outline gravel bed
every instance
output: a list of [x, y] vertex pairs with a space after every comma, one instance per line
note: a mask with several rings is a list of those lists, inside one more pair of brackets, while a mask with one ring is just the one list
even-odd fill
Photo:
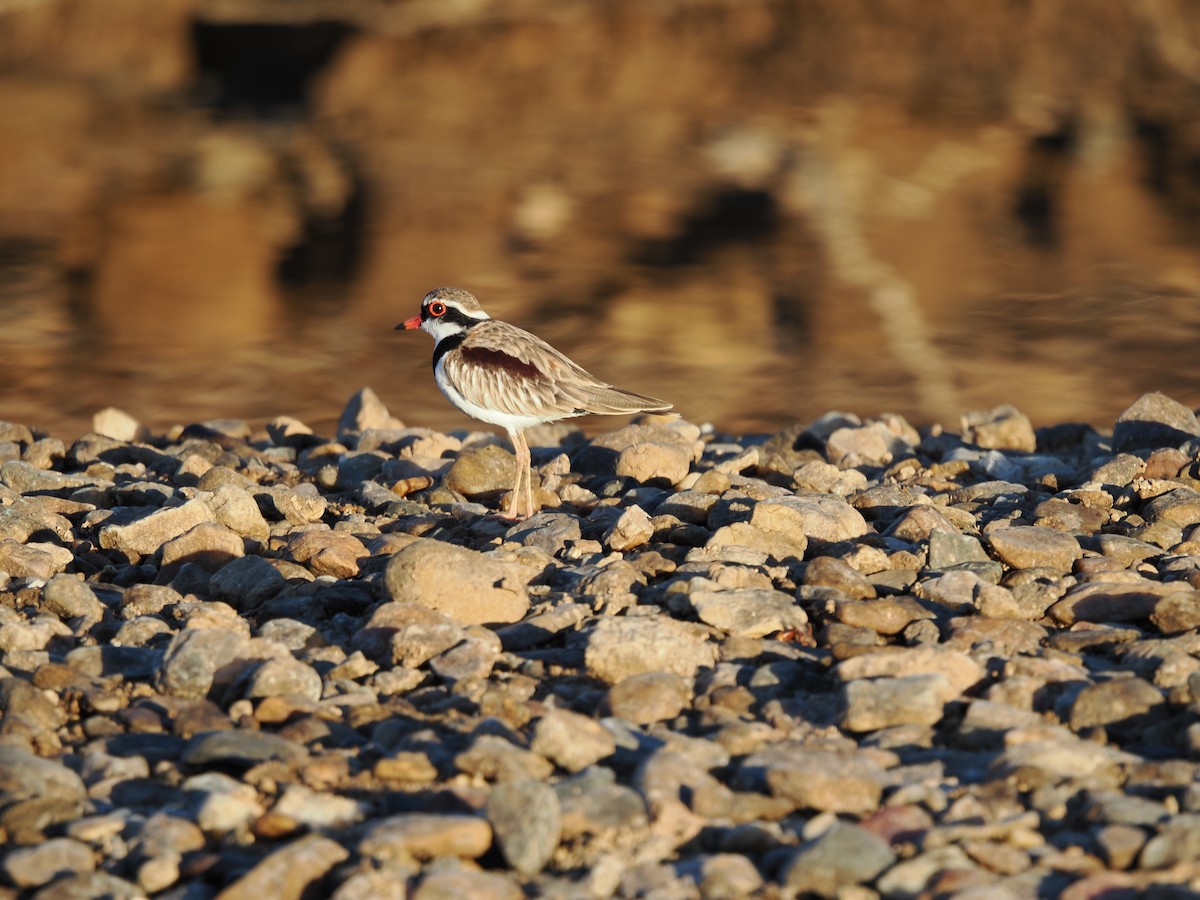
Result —
[[497, 898], [979, 897], [1186, 898], [1200, 890], [1200, 431], [1194, 411], [1158, 393], [1137, 399], [1106, 434], [1073, 423], [1038, 429], [1011, 406], [965, 415], [959, 433], [915, 429], [896, 414], [867, 420], [837, 412], [772, 435], [732, 436], [676, 419], [652, 417], [593, 439], [562, 425], [532, 431], [538, 515], [517, 524], [493, 518], [512, 479], [513, 456], [494, 435], [403, 427], [367, 389], [350, 400], [333, 439], [283, 417], [256, 434], [242, 421], [213, 421], [153, 435], [116, 409], [97, 414], [94, 431], [69, 444], [16, 423], [0, 424], [0, 898]]

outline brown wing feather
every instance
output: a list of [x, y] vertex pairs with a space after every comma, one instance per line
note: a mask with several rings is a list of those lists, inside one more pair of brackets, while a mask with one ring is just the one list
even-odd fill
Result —
[[510, 414], [565, 417], [587, 413], [624, 414], [639, 412], [662, 412], [672, 409], [671, 404], [650, 397], [619, 389], [600, 381], [559, 351], [529, 332], [499, 320], [488, 320], [473, 326], [458, 352], [447, 356], [445, 363], [458, 389], [473, 403]]

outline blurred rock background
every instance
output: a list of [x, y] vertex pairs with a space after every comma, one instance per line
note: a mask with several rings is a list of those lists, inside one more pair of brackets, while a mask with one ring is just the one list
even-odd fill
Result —
[[69, 436], [86, 430], [96, 409], [116, 404], [153, 427], [229, 414], [255, 419], [286, 413], [328, 429], [351, 392], [370, 384], [405, 422], [447, 428], [467, 424], [435, 391], [428, 337], [393, 333], [429, 288], [448, 283], [473, 289], [492, 313], [537, 331], [606, 379], [676, 401], [685, 416], [736, 431], [772, 429], [834, 408], [953, 423], [964, 410], [1012, 402], [1039, 423], [1076, 419], [1105, 425], [1139, 393], [1153, 388], [1200, 406], [1200, 228], [1200, 6], [1184, 0], [985, 0], [938, 4], [909, 0], [0, 0], [0, 415]]

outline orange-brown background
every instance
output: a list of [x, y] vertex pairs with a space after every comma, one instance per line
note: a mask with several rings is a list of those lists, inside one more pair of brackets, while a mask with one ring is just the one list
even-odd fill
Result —
[[1104, 426], [1142, 390], [1159, 389], [1200, 406], [1200, 230], [1200, 5], [1182, 0], [742, 0], [474, 0], [0, 0], [0, 416], [74, 437], [104, 405], [120, 406], [154, 428], [212, 417], [293, 415], [328, 430], [350, 393], [369, 384], [405, 422], [447, 428], [467, 424], [434, 389], [427, 336], [391, 332], [431, 287], [449, 283], [474, 290], [493, 314], [533, 328], [606, 379], [676, 401], [687, 417], [736, 431], [769, 429], [835, 409], [953, 423], [963, 411], [1011, 402], [1040, 422], [1083, 420]]

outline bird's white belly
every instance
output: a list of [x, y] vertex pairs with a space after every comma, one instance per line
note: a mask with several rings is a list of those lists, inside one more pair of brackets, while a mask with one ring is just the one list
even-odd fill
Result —
[[435, 372], [435, 379], [440, 389], [453, 405], [471, 417], [489, 424], [493, 424], [512, 430], [519, 430], [565, 417], [560, 414], [553, 414], [544, 416], [511, 414], [483, 407], [467, 399], [453, 386], [445, 375], [443, 365], [444, 360], [439, 360]]

